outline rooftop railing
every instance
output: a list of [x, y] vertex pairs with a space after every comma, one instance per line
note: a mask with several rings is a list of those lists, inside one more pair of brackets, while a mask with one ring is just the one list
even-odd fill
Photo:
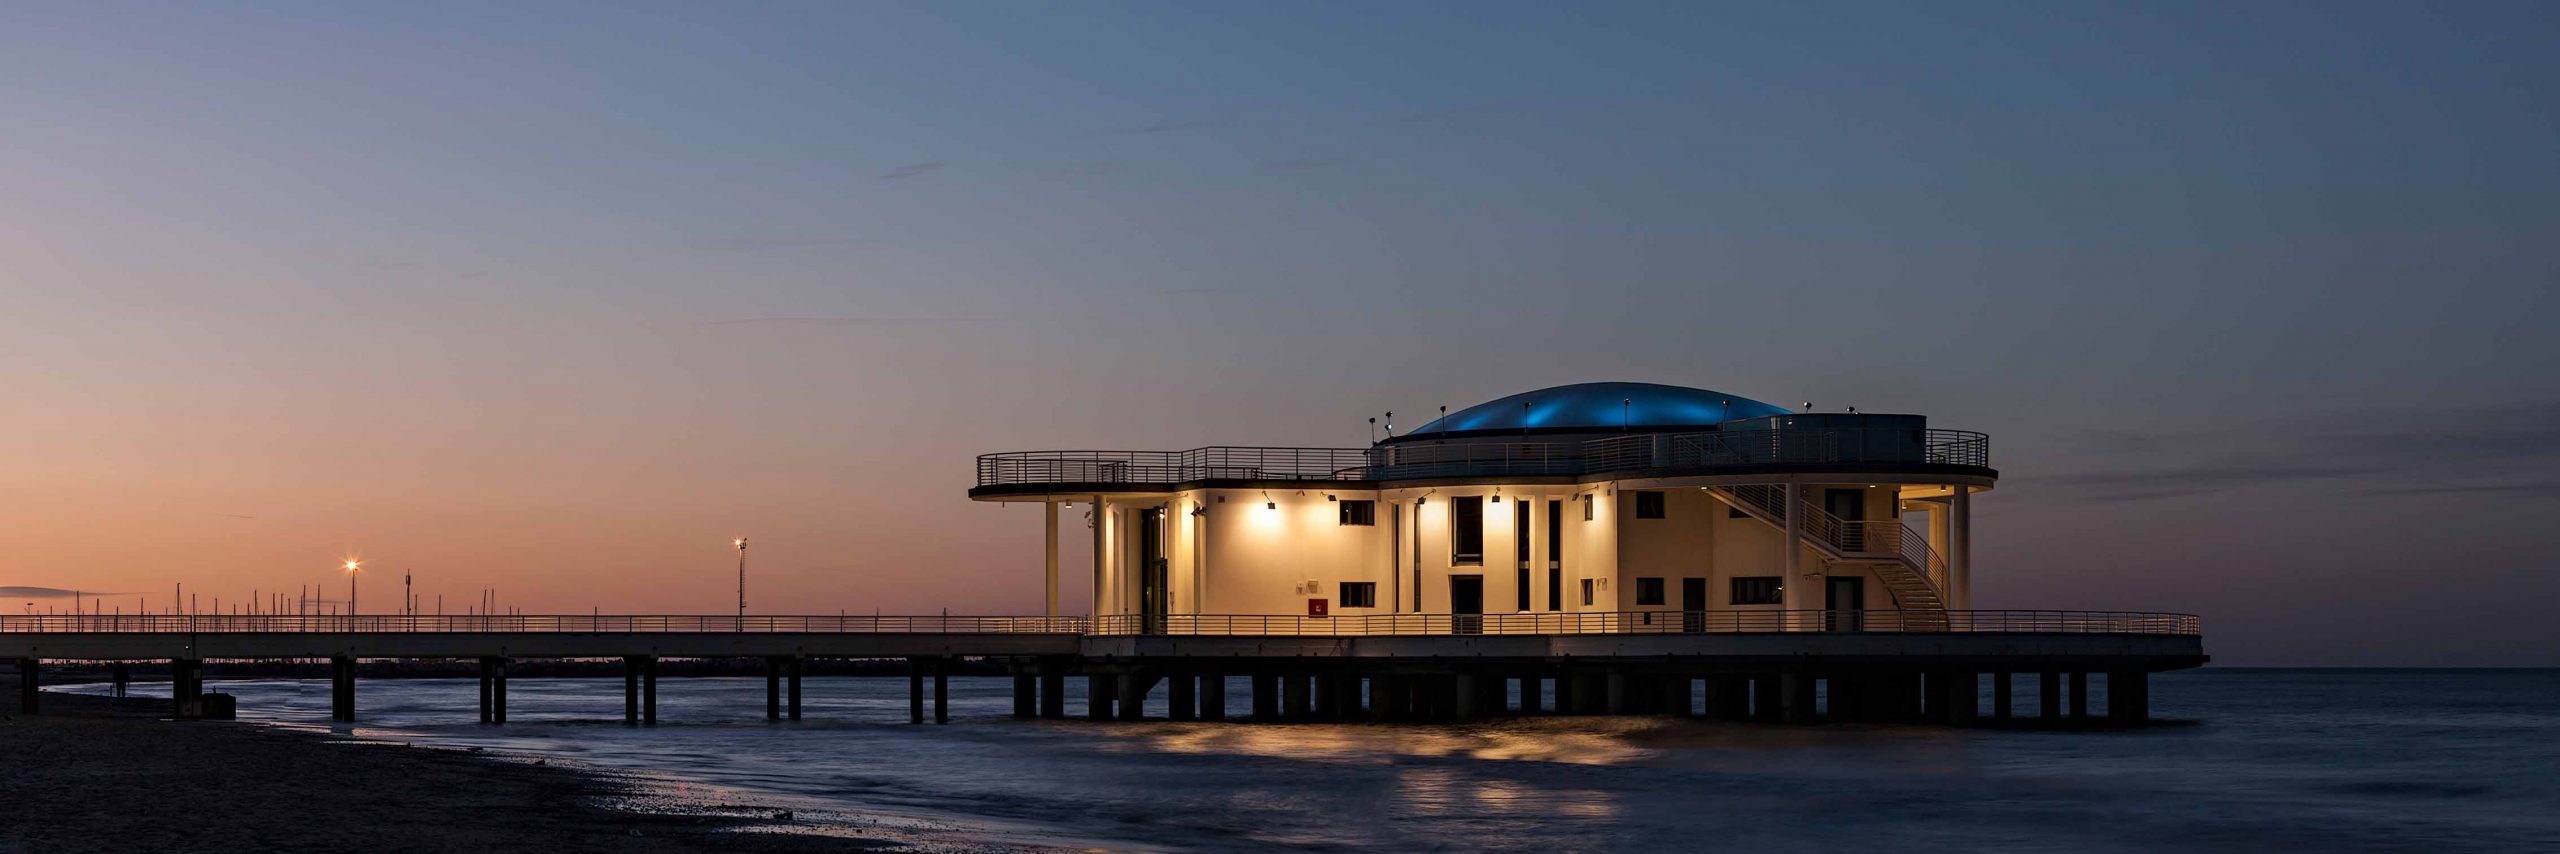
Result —
[[2152, 612], [2028, 610], [1804, 610], [1662, 611], [1466, 614], [1379, 614], [1315, 617], [1300, 615], [1110, 615], [1099, 617], [978, 616], [503, 615], [479, 616], [399, 615], [317, 616], [275, 615], [52, 615], [0, 616], [0, 633], [667, 633], [1018, 634], [1280, 636], [1575, 635], [1792, 632], [1821, 631], [2177, 635], [2201, 635], [2200, 619], [2194, 615]]
[[1637, 434], [1568, 441], [1412, 441], [1363, 449], [1267, 447], [1210, 447], [1179, 451], [1032, 451], [985, 454], [977, 458], [977, 486], [1071, 483], [1171, 484], [1205, 480], [1327, 481], [1379, 481], [1451, 477], [1576, 475], [1654, 469], [1695, 469], [1727, 466], [1860, 463], [1989, 466], [1988, 436], [1980, 432], [1927, 429], [1739, 429], [1672, 434]]

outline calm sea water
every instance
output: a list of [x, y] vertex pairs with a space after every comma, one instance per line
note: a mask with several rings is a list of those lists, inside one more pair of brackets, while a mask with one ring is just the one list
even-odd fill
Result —
[[[996, 834], [1170, 850], [1269, 848], [1339, 851], [1616, 851], [1870, 849], [1941, 851], [2473, 851], [2560, 850], [2560, 670], [2201, 670], [2156, 677], [2154, 714], [2191, 723], [2124, 732], [2038, 732], [1839, 725], [1800, 728], [1639, 718], [1541, 718], [1468, 725], [1249, 725], [1014, 721], [1005, 679], [954, 679], [952, 725], [907, 726], [904, 679], [809, 678], [802, 723], [765, 723], [762, 679], [662, 679], [659, 727], [622, 726], [620, 680], [512, 679], [507, 726], [478, 726], [473, 680], [372, 680], [361, 683], [359, 736], [546, 754], [806, 804], [952, 820]], [[240, 698], [243, 717], [328, 728], [326, 681], [218, 681]], [[1242, 680], [1230, 687], [1231, 709], [1244, 706]]]

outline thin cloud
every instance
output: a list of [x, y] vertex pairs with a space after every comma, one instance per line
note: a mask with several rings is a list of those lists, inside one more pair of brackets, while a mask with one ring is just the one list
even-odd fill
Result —
[[2378, 496], [2539, 493], [2560, 494], [2560, 399], [2458, 410], [2365, 411], [2306, 416], [2213, 430], [2145, 435], [2114, 433], [2094, 435], [2084, 446], [2092, 456], [2134, 458], [2142, 462], [2052, 477], [2096, 501], [2141, 501], [2180, 498], [2241, 489], [2354, 480], [2391, 481], [2357, 491]]
[[950, 165], [948, 162], [934, 161], [910, 164], [896, 168], [877, 176], [877, 180], [885, 181], [906, 179], [932, 173], [943, 169]]
[[999, 318], [964, 316], [922, 316], [900, 317], [874, 316], [769, 316], [705, 321], [703, 326], [749, 326], [870, 327], [892, 327], [943, 324], [971, 324], [995, 322]]
[[745, 251], [802, 247], [847, 245], [859, 242], [859, 238], [843, 237], [800, 237], [766, 238], [743, 237], [729, 239], [705, 241], [691, 244], [692, 248], [705, 251]]

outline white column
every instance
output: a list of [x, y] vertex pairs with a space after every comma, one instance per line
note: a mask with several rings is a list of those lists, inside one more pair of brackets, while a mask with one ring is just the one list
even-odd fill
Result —
[[1947, 605], [1951, 610], [1970, 610], [1972, 606], [1970, 595], [1970, 507], [1968, 486], [1959, 485], [1954, 488], [1950, 501], [1950, 548], [1947, 555], [1949, 570]]
[[1059, 503], [1054, 501], [1043, 501], [1045, 528], [1045, 615], [1054, 619], [1059, 614]]
[[1094, 586], [1093, 610], [1097, 619], [1108, 613], [1109, 600], [1105, 598], [1106, 581], [1109, 565], [1107, 557], [1106, 538], [1109, 517], [1101, 496], [1097, 495], [1091, 499], [1093, 538], [1093, 564]]
[[1783, 489], [1785, 532], [1783, 547], [1782, 608], [1789, 612], [1786, 618], [1791, 629], [1796, 616], [1793, 612], [1805, 609], [1811, 593], [1803, 577], [1802, 564], [1802, 530], [1800, 486], [1794, 482], [1787, 482]]

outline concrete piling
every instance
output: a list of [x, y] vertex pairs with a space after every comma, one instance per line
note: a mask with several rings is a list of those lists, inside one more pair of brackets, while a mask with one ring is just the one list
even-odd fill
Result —
[[2089, 716], [2088, 701], [2088, 673], [2084, 671], [2072, 671], [2069, 675], [2069, 718], [2076, 723], [2085, 722]]
[[1175, 674], [1168, 677], [1166, 684], [1167, 688], [1168, 720], [1187, 721], [1196, 719], [1198, 715], [1198, 706], [1196, 693], [1199, 677], [1192, 674]]
[[1198, 677], [1198, 717], [1205, 721], [1222, 721], [1226, 719], [1226, 676], [1215, 674], [1206, 674]]
[[39, 685], [40, 667], [40, 659], [30, 657], [19, 659], [20, 709], [22, 714], [34, 715], [38, 713], [40, 689]]
[[2057, 671], [2047, 670], [2040, 672], [2038, 678], [2039, 702], [2039, 723], [2050, 726], [2059, 724], [2062, 718], [2062, 689], [2060, 675]]
[[2012, 673], [2008, 671], [1998, 671], [1993, 674], [1993, 717], [1995, 721], [2005, 723], [2013, 719], [2013, 698]]

